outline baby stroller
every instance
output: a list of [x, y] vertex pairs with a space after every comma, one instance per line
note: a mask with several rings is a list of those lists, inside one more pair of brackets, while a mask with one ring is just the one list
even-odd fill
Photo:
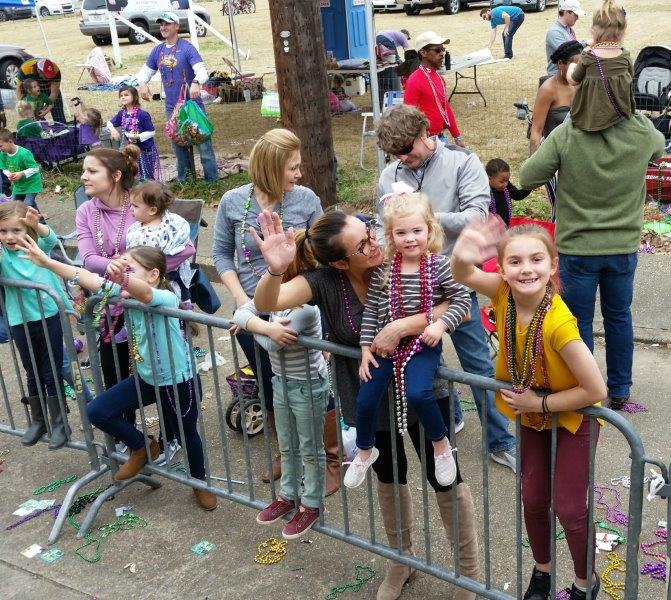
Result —
[[663, 112], [668, 111], [671, 101], [671, 46], [649, 46], [640, 51], [634, 65], [634, 76], [633, 80], [634, 96], [637, 109], [655, 112]]
[[258, 396], [259, 390], [253, 371], [249, 365], [240, 368], [239, 373], [232, 373], [226, 377], [233, 398], [226, 409], [225, 419], [229, 428], [242, 434], [242, 416], [241, 403], [244, 407], [245, 423], [248, 437], [253, 437], [261, 433], [264, 427], [261, 401]]

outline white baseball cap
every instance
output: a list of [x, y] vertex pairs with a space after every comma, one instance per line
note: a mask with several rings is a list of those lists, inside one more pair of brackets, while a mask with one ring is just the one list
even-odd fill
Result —
[[433, 44], [438, 45], [450, 44], [450, 40], [443, 36], [433, 31], [427, 31], [418, 35], [415, 39], [415, 49], [418, 51], [429, 45]]
[[559, 10], [564, 10], [572, 12], [579, 16], [585, 16], [585, 12], [582, 7], [579, 0], [565, 0], [559, 4]]
[[160, 22], [179, 24], [179, 17], [173, 12], [164, 12], [157, 20], [156, 18], [156, 23], [162, 23]]

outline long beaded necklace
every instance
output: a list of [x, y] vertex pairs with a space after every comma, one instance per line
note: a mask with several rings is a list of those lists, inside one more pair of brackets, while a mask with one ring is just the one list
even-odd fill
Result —
[[163, 44], [160, 52], [159, 63], [161, 70], [161, 77], [165, 87], [171, 87], [175, 84], [174, 71], [177, 66], [178, 61], [177, 60], [176, 53], [178, 48], [179, 38], [167, 53], [168, 47], [166, 43]]
[[[601, 60], [591, 49], [588, 51], [595, 60], [603, 86], [607, 96], [616, 113], [622, 118], [626, 118], [627, 116], [622, 110], [614, 96], [607, 77], [605, 74]], [[605, 45], [605, 42], [600, 43]]]
[[[110, 298], [113, 292], [113, 284], [107, 272], [103, 278], [103, 283], [101, 287], [104, 289], [103, 295], [94, 312], [93, 323], [95, 327], [100, 327], [101, 319], [109, 303]], [[111, 329], [103, 334], [103, 340], [106, 344], [111, 341], [111, 337], [116, 328], [123, 310], [118, 310], [114, 316]], [[128, 285], [131, 267], [127, 266], [120, 286], [122, 292]], [[106, 321], [103, 321], [104, 326], [106, 327]]]
[[349, 328], [356, 336], [360, 336], [360, 329], [355, 326], [353, 321], [350, 301], [347, 292], [345, 284], [345, 277], [343, 273], [340, 269], [337, 269], [340, 291], [343, 302], [345, 314], [347, 324]]
[[445, 82], [439, 74], [438, 76], [441, 80], [443, 88], [443, 100], [444, 106], [442, 106], [438, 96], [437, 91], [431, 76], [432, 70], [422, 65], [419, 67], [427, 79], [430, 87], [432, 91], [435, 103], [444, 121], [444, 127], [449, 128], [451, 123], [448, 117], [448, 103]]
[[105, 258], [113, 258], [118, 256], [124, 232], [126, 220], [131, 207], [130, 200], [130, 194], [126, 192], [124, 200], [120, 219], [116, 231], [112, 255], [107, 254], [104, 248], [104, 238], [101, 225], [101, 211], [99, 207], [95, 207], [94, 220], [95, 238], [97, 247], [100, 255]]
[[[164, 377], [164, 373], [160, 356], [160, 351], [153, 317], [149, 317], [151, 333], [154, 345], [157, 365], [161, 379]], [[193, 377], [188, 380], [188, 395], [189, 403], [185, 413], [181, 415], [183, 419], [188, 415], [192, 407], [194, 398], [193, 387]], [[171, 383], [165, 386], [166, 395], [175, 413], [177, 414], [177, 408], [176, 403], [170, 391]], [[187, 345], [185, 332], [183, 332], [183, 338], [185, 345]]]
[[[122, 114], [122, 128], [125, 134], [139, 134], [139, 106], [135, 105], [129, 110], [124, 110]], [[131, 139], [126, 135], [126, 137], [132, 144], [135, 139]]]
[[[510, 193], [506, 184], [506, 186], [503, 190], [505, 200], [508, 211], [508, 219], [512, 218], [512, 203]], [[489, 209], [490, 213], [494, 214], [498, 213], [495, 199], [493, 191], [490, 191], [490, 202]]]
[[[394, 376], [396, 392], [396, 416], [399, 433], [404, 436], [407, 431], [407, 398], [405, 384], [405, 367], [414, 355], [421, 350], [421, 339], [420, 335], [404, 337], [397, 347], [389, 356], [393, 363]], [[437, 256], [431, 253], [427, 253], [421, 256], [419, 270], [420, 292], [420, 311], [427, 316], [427, 322], [431, 324], [432, 296], [435, 280], [435, 273]], [[391, 267], [389, 286], [389, 305], [392, 320], [397, 320], [406, 316], [402, 295], [402, 278], [401, 274], [402, 256], [401, 252], [396, 252]]]
[[[537, 367], [540, 362], [545, 386], [549, 388], [549, 378], [547, 372], [543, 347], [543, 325], [544, 319], [551, 305], [552, 293], [549, 284], [546, 291], [529, 324], [523, 349], [521, 369], [519, 371], [516, 356], [516, 340], [517, 318], [515, 302], [510, 289], [508, 293], [508, 302], [504, 327], [504, 337], [507, 367], [511, 380], [513, 392], [520, 394], [531, 388], [534, 382]], [[550, 423], [550, 413], [527, 413], [527, 418], [532, 428], [539, 430], [543, 429]]]
[[652, 547], [665, 545], [668, 533], [665, 527], [655, 529], [654, 534], [658, 539], [647, 542], [640, 542], [641, 551], [646, 555], [657, 560], [654, 562], [645, 562], [641, 568], [640, 573], [649, 575], [654, 579], [662, 581], [666, 581], [666, 557], [665, 553], [657, 553], [651, 550]]
[[[243, 258], [255, 276], [260, 279], [264, 272], [259, 272], [252, 264], [250, 260], [251, 254], [251, 250], [246, 246], [245, 236], [250, 227], [247, 224], [247, 219], [250, 211], [254, 188], [252, 183], [249, 194], [243, 206], [244, 212], [241, 220], [240, 229], [240, 240]], [[282, 221], [284, 206], [284, 198], [280, 202], [279, 217], [281, 223]]]

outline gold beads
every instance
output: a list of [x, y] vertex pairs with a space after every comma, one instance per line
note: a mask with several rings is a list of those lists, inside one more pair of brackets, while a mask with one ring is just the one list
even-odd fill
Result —
[[268, 565], [278, 563], [286, 554], [286, 547], [288, 542], [284, 540], [277, 540], [274, 536], [261, 542], [258, 546], [256, 554], [254, 558], [255, 562]]

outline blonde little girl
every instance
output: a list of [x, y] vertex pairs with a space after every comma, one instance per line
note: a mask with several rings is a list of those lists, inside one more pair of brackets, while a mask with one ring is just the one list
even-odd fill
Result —
[[[456, 467], [443, 418], [432, 390], [432, 384], [442, 351], [442, 334], [455, 330], [470, 310], [470, 297], [467, 289], [456, 283], [452, 277], [448, 258], [440, 254], [443, 246], [443, 232], [426, 197], [417, 193], [404, 193], [389, 197], [383, 210], [387, 261], [373, 272], [363, 317], [360, 340], [362, 355], [359, 375], [362, 381], [357, 400], [357, 414], [356, 421], [358, 453], [345, 474], [344, 484], [351, 488], [361, 485], [368, 469], [380, 455], [374, 444], [378, 407], [393, 377], [396, 389], [396, 420], [401, 435], [407, 431], [407, 403], [413, 407], [434, 447], [436, 479], [440, 485], [449, 486], [456, 477]], [[370, 347], [375, 336], [388, 322], [418, 313], [426, 314], [427, 326], [421, 335], [405, 338], [389, 356], [374, 356]], [[446, 312], [434, 323], [431, 318], [432, 307], [446, 298], [451, 303]]]

